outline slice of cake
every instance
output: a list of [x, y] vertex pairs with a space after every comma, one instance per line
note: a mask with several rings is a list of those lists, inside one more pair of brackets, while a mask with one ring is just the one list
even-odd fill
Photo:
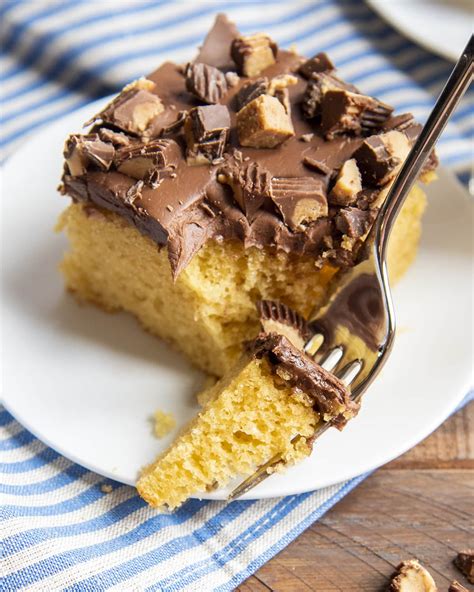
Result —
[[331, 421], [340, 428], [357, 412], [358, 406], [352, 402], [346, 386], [303, 352], [302, 347], [310, 333], [301, 317], [280, 303], [264, 302], [260, 306], [262, 332], [247, 348], [241, 360], [219, 381], [205, 393], [206, 402], [201, 412], [177, 438], [170, 448], [143, 472], [137, 483], [138, 492], [151, 505], [160, 508], [174, 509], [191, 496], [226, 485], [234, 478], [250, 475], [260, 466], [274, 457], [278, 458], [278, 466], [292, 465], [310, 454], [315, 430], [320, 423]]
[[[186, 66], [167, 62], [147, 77], [129, 85], [90, 122], [88, 133], [71, 135], [66, 142], [62, 192], [72, 197], [72, 203], [62, 216], [58, 227], [66, 232], [71, 246], [61, 265], [68, 289], [81, 299], [93, 302], [109, 311], [124, 310], [133, 313], [146, 329], [174, 344], [199, 367], [219, 377], [235, 366], [243, 351], [243, 342], [258, 335], [257, 301], [266, 299], [278, 300], [305, 316], [324, 299], [336, 270], [353, 265], [382, 200], [420, 128], [409, 114], [393, 116], [392, 108], [341, 80], [325, 53], [309, 59], [281, 49], [265, 34], [242, 36], [224, 16], [219, 16], [195, 60]], [[403, 209], [391, 238], [389, 265], [394, 278], [400, 277], [415, 255], [425, 201], [422, 190], [414, 188]], [[434, 157], [428, 164], [422, 179], [429, 180], [436, 163]]]

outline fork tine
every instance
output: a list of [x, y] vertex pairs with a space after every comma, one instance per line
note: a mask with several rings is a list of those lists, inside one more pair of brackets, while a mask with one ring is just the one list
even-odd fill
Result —
[[342, 358], [344, 354], [344, 349], [340, 346], [336, 346], [327, 353], [322, 359], [319, 363], [324, 369], [330, 372], [336, 367]]
[[[265, 463], [259, 467], [257, 469], [254, 473], [247, 478], [231, 492], [227, 499], [231, 501], [241, 496], [262, 482], [273, 473], [267, 470], [283, 462], [281, 454], [278, 453]], [[291, 444], [297, 442], [302, 436], [297, 435], [291, 440]]]
[[309, 356], [314, 357], [315, 355], [321, 347], [324, 341], [324, 336], [320, 333], [316, 333], [308, 342], [305, 346], [304, 350]]
[[350, 386], [362, 369], [364, 363], [360, 360], [354, 360], [348, 364], [342, 369], [338, 375], [338, 377], [346, 386]]

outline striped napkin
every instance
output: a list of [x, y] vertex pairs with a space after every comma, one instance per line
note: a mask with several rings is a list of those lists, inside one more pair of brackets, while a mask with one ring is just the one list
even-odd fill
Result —
[[[271, 500], [224, 502], [191, 501], [172, 515], [158, 515], [139, 499], [132, 488], [105, 479], [60, 456], [25, 430], [4, 410], [0, 410], [0, 460], [3, 542], [2, 590], [79, 591], [122, 590], [126, 591], [230, 591], [309, 526], [365, 477], [314, 492]], [[216, 12], [227, 12], [243, 32], [266, 31], [283, 46], [295, 44], [304, 55], [326, 50], [339, 67], [342, 76], [401, 111], [412, 111], [419, 120], [424, 120], [452, 65], [405, 40], [358, 0], [309, 2], [204, 2], [40, 0], [0, 2], [2, 53], [0, 74], [2, 98], [1, 158], [5, 158], [29, 133], [100, 96], [117, 91], [127, 82], [153, 69], [165, 59], [184, 61], [192, 56], [196, 45], [201, 42]], [[471, 157], [473, 96], [463, 102], [444, 136], [439, 149], [442, 162], [467, 181]]]

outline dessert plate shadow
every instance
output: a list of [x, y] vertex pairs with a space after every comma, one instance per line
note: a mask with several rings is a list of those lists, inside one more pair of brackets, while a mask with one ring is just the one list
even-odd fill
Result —
[[[124, 483], [133, 484], [140, 469], [168, 445], [175, 432], [161, 441], [153, 438], [150, 417], [157, 408], [174, 414], [180, 427], [198, 411], [194, 396], [204, 377], [164, 344], [142, 330], [133, 318], [125, 314], [106, 314], [92, 306], [81, 306], [65, 292], [57, 266], [67, 245], [64, 237], [52, 233], [57, 216], [68, 205], [68, 199], [58, 195], [56, 189], [62, 166], [61, 146], [66, 135], [80, 126], [97, 108], [91, 105], [62, 119], [25, 143], [7, 162], [3, 170], [2, 226], [3, 250], [2, 291], [3, 346], [3, 405], [33, 434], [66, 457], [98, 473]], [[248, 497], [261, 498], [300, 493], [337, 483], [371, 470], [395, 458], [427, 436], [452, 413], [471, 387], [472, 343], [470, 330], [472, 317], [472, 203], [462, 186], [446, 171], [441, 168], [438, 181], [428, 188], [429, 201], [421, 247], [415, 264], [394, 291], [399, 328], [395, 349], [383, 373], [366, 395], [360, 415], [341, 433], [330, 429], [317, 443], [311, 457], [282, 475], [273, 476], [251, 492]], [[220, 490], [202, 497], [224, 500], [228, 491]]]

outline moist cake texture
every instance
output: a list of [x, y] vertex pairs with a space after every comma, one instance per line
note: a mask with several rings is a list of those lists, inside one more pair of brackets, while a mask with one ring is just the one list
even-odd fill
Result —
[[[225, 17], [219, 16], [195, 60], [186, 66], [167, 62], [147, 77], [129, 85], [91, 121], [89, 133], [71, 135], [66, 142], [62, 192], [72, 196], [73, 203], [59, 221], [73, 247], [61, 264], [68, 288], [79, 297], [111, 310], [130, 310], [148, 330], [173, 343], [201, 368], [220, 377], [238, 360], [244, 340], [257, 335], [256, 302], [261, 299], [280, 300], [305, 316], [322, 301], [337, 270], [354, 264], [367, 233], [395, 175], [420, 128], [409, 114], [393, 115], [391, 108], [338, 78], [333, 64], [324, 53], [308, 59], [280, 49], [264, 34], [243, 37]], [[420, 219], [424, 204], [423, 193], [416, 188], [409, 197], [392, 236], [390, 263], [393, 276], [398, 278], [413, 258], [420, 232]], [[436, 162], [431, 158], [423, 175], [428, 181]]]

